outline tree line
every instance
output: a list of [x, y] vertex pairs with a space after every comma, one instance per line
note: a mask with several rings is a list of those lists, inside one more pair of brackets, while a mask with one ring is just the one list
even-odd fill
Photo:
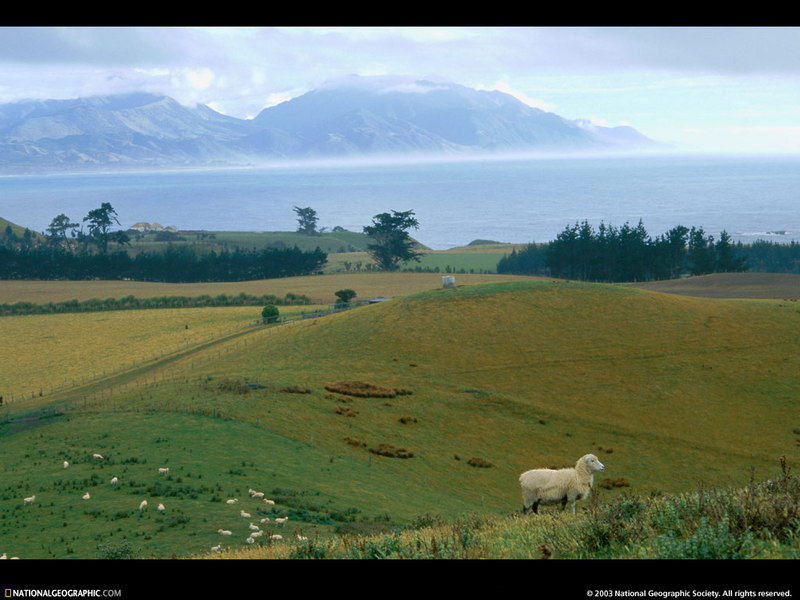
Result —
[[552, 241], [541, 245], [531, 244], [502, 258], [498, 264], [498, 273], [543, 274], [559, 278], [605, 282], [641, 281], [676, 278], [684, 274], [699, 275], [717, 272], [740, 272], [748, 269], [747, 258], [732, 244], [730, 235], [724, 230], [717, 241], [700, 227], [677, 226], [654, 238], [649, 235], [641, 221], [634, 227], [627, 223], [620, 227], [607, 226], [603, 223], [596, 229], [587, 221], [568, 226]]
[[127, 232], [110, 230], [114, 223], [119, 223], [111, 203], [102, 203], [101, 207], [90, 211], [83, 220], [88, 223], [87, 231], [78, 230], [79, 225], [62, 214], [53, 219], [43, 242], [28, 231], [21, 237], [14, 234], [10, 226], [6, 228], [0, 251], [0, 279], [57, 279], [80, 280], [91, 279], [130, 280], [183, 283], [189, 282], [238, 281], [306, 275], [319, 272], [327, 261], [327, 254], [318, 247], [313, 251], [302, 251], [297, 248], [267, 248], [259, 250], [244, 250], [199, 252], [195, 247], [169, 244], [162, 252], [141, 252], [133, 256], [124, 249], [130, 240]]
[[124, 279], [173, 283], [253, 280], [305, 275], [319, 272], [327, 260], [327, 254], [318, 248], [313, 251], [301, 251], [297, 247], [284, 249], [270, 248], [246, 251], [241, 250], [201, 253], [188, 246], [170, 246], [162, 252], [143, 252], [133, 256], [123, 250], [103, 253], [72, 252], [44, 245], [28, 248], [0, 247], [0, 279], [60, 279], [77, 280], [96, 279], [119, 280]]

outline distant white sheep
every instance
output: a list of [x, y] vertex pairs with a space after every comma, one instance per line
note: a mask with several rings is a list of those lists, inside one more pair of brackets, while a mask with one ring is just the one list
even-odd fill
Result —
[[86, 500], [90, 499], [90, 495], [87, 491], [82, 497], [82, 499]]
[[265, 517], [260, 520], [260, 522], [263, 524], [269, 522], [269, 518], [267, 517]]
[[288, 517], [276, 518], [274, 519], [276, 523], [280, 525], [285, 526], [286, 522], [288, 521], [289, 517], [287, 516]]
[[65, 460], [63, 463], [63, 468], [65, 469], [69, 467], [69, 462]]
[[258, 499], [263, 499], [264, 497], [264, 492], [254, 492], [253, 494], [252, 492], [252, 497]]
[[143, 500], [140, 504], [139, 506], [139, 510], [142, 511], [146, 508], [148, 504], [147, 500]]
[[232, 534], [233, 533], [229, 530], [222, 529], [218, 529], [218, 533], [219, 533], [224, 536], [231, 536]]
[[158, 468], [159, 475], [160, 474], [165, 474], [165, 475], [169, 473], [169, 468], [165, 468], [161, 467], [163, 468]]
[[593, 481], [594, 472], [604, 471], [604, 465], [592, 454], [586, 454], [577, 461], [575, 467], [560, 469], [534, 469], [522, 473], [519, 478], [522, 491], [523, 503], [523, 514], [532, 509], [534, 513], [538, 513], [539, 503], [550, 504], [561, 503], [563, 511], [567, 503], [571, 503], [572, 513], [575, 514], [575, 505], [578, 500], [584, 499], [589, 495]]
[[37, 496], [33, 495], [29, 497], [23, 499], [23, 503], [24, 505], [31, 504], [35, 501], [36, 497]]
[[283, 540], [283, 537], [280, 535], [278, 534], [274, 534], [270, 536], [269, 540], [279, 541]]
[[304, 536], [297, 534], [296, 536], [299, 542], [300, 541], [306, 541], [308, 538], [305, 536]]
[[110, 481], [110, 484], [113, 485], [117, 485], [118, 483], [118, 477], [114, 476]]
[[275, 501], [270, 499], [264, 499], [264, 502], [269, 505], [274, 505], [275, 503]]
[[260, 537], [265, 533], [261, 530], [257, 530], [259, 531], [255, 531], [251, 532], [250, 537], [254, 538], [259, 537]]
[[234, 504], [238, 502], [238, 499], [234, 498], [231, 498], [227, 500], [226, 503], [230, 505]]
[[222, 547], [222, 544], [218, 544], [218, 545], [211, 547], [211, 551], [220, 551]]
[[247, 537], [245, 541], [249, 544], [252, 544], [256, 541], [251, 537]]
[[260, 529], [260, 527], [252, 523], [249, 524], [249, 529], [252, 531], [259, 531]]
[[243, 511], [245, 510], [240, 510], [240, 516], [243, 518], [251, 518], [251, 517], [250, 513]]
[[94, 455], [93, 453], [93, 458], [99, 460], [103, 460], [104, 458], [101, 454], [97, 453], [95, 453]]
[[165, 507], [164, 504], [160, 503], [159, 503], [157, 507], [157, 510], [163, 512], [165, 511]]

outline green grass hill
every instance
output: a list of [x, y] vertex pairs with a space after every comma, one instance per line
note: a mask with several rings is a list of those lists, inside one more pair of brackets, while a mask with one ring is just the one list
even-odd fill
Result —
[[[175, 360], [166, 373], [153, 369], [115, 388], [62, 394], [49, 413], [26, 413], [35, 403], [7, 406], [0, 442], [6, 460], [0, 468], [0, 538], [15, 541], [7, 551], [32, 557], [165, 556], [203, 553], [220, 542], [227, 548], [246, 548], [249, 521], [290, 539], [385, 530], [431, 518], [459, 519], [466, 514], [506, 517], [521, 508], [518, 473], [533, 467], [571, 465], [582, 453], [595, 452], [607, 468], [595, 481], [599, 503], [610, 503], [626, 494], [682, 493], [702, 487], [745, 486], [750, 480], [776, 477], [781, 456], [797, 459], [800, 306], [789, 300], [723, 300], [680, 296], [608, 285], [524, 280], [422, 292], [334, 315], [254, 332], [226, 351], [205, 350], [209, 360]], [[46, 542], [17, 534], [58, 529]], [[264, 491], [274, 506], [251, 497], [249, 489]], [[279, 527], [273, 518], [289, 515], [289, 523]], [[36, 494], [37, 502], [24, 506], [22, 498]], [[151, 507], [142, 513], [137, 508], [142, 497]], [[156, 472], [162, 465], [171, 468], [167, 477]], [[121, 479], [118, 487], [107, 484], [113, 475]], [[219, 528], [234, 532], [222, 538]]]

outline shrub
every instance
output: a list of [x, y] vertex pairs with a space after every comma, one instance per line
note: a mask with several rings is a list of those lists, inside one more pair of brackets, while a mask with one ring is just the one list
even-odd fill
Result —
[[262, 313], [262, 319], [264, 324], [270, 323], [276, 323], [279, 317], [279, 311], [277, 307], [273, 304], [268, 304], [263, 308]]

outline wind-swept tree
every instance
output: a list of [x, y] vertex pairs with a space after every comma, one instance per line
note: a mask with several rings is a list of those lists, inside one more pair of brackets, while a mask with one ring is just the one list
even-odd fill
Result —
[[75, 238], [75, 230], [79, 227], [79, 223], [72, 223], [68, 217], [62, 213], [57, 216], [52, 220], [50, 225], [47, 230], [48, 240], [53, 246], [68, 249], [70, 244], [69, 235], [71, 231], [71, 237]]
[[373, 243], [367, 245], [367, 251], [382, 270], [396, 270], [400, 262], [411, 260], [419, 261], [423, 253], [414, 249], [416, 244], [407, 231], [412, 228], [417, 229], [419, 224], [412, 211], [399, 212], [394, 210], [390, 213], [381, 213], [373, 217], [372, 225], [363, 227], [363, 233], [372, 239]]
[[318, 218], [315, 210], [309, 207], [302, 208], [295, 206], [294, 210], [298, 216], [298, 227], [297, 232], [309, 235], [315, 235], [318, 233], [316, 229]]
[[90, 238], [100, 247], [103, 253], [106, 253], [108, 249], [108, 243], [111, 238], [110, 229], [113, 223], [120, 224], [117, 218], [117, 214], [110, 203], [104, 202], [100, 208], [91, 210], [83, 220], [84, 222], [89, 221], [88, 229]]

